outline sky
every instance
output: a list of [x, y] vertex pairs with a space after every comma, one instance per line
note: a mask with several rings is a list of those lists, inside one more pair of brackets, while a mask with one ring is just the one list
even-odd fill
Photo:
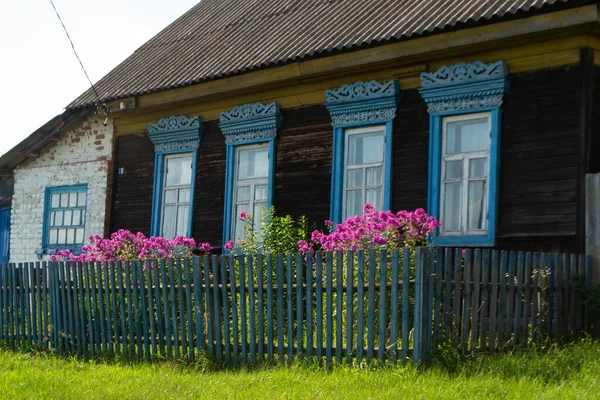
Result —
[[[50, 0], [1, 0], [0, 5], [0, 78], [0, 154], [4, 154], [26, 137], [55, 116], [63, 112], [66, 106], [90, 86], [76, 58], [66, 35], [52, 7]], [[144, 43], [185, 12], [197, 4], [200, 0], [105, 0], [101, 1], [81, 0], [53, 0], [92, 82], [96, 82]]]

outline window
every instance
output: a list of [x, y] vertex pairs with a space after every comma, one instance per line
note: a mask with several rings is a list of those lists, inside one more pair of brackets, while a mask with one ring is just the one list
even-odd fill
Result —
[[78, 250], [84, 244], [85, 238], [85, 227], [87, 204], [87, 185], [77, 185], [71, 186], [47, 188], [45, 195], [45, 204], [43, 246], [45, 248]]
[[439, 245], [458, 246], [491, 246], [495, 245], [500, 137], [500, 109], [504, 93], [508, 90], [507, 67], [503, 62], [488, 64], [475, 62], [467, 64], [462, 63], [442, 68], [435, 72], [421, 74], [421, 93], [428, 106], [430, 117], [430, 132], [428, 210], [429, 214], [439, 219], [442, 225], [434, 242]]
[[260, 234], [262, 209], [271, 207], [273, 203], [274, 172], [275, 162], [275, 139], [281, 120], [279, 108], [276, 103], [265, 104], [259, 103], [253, 103], [234, 107], [231, 111], [221, 113], [219, 125], [225, 137], [227, 148], [226, 175], [224, 211], [223, 244], [232, 239], [237, 240], [245, 238], [244, 225], [239, 219], [240, 212], [245, 211], [252, 215], [254, 219], [254, 232]]
[[345, 179], [344, 200], [344, 208], [343, 219], [362, 214], [363, 207], [366, 203], [370, 203], [378, 210], [383, 210], [384, 188], [383, 180], [384, 172], [385, 148], [385, 126], [372, 126], [374, 127], [347, 129], [346, 133]]
[[487, 226], [487, 207], [489, 172], [490, 124], [489, 112], [478, 114], [469, 114], [453, 117], [444, 117], [443, 122], [443, 141], [441, 199], [440, 205], [442, 226], [441, 235], [468, 235], [485, 233]]
[[255, 233], [260, 233], [262, 209], [267, 208], [269, 179], [268, 144], [255, 145], [239, 146], [236, 150], [236, 173], [234, 189], [235, 195], [235, 203], [234, 214], [232, 217], [232, 237], [236, 240], [245, 238], [244, 225], [238, 218], [241, 212], [245, 211], [252, 215], [254, 219], [254, 224], [253, 229]]
[[381, 82], [371, 81], [345, 85], [338, 89], [326, 91], [327, 107], [330, 113], [334, 129], [333, 138], [333, 155], [330, 218], [332, 222], [341, 222], [349, 217], [362, 214], [364, 204], [371, 203], [377, 210], [386, 210], [391, 208], [392, 154], [392, 122], [395, 116], [399, 93], [398, 81]]
[[191, 200], [192, 170], [192, 153], [184, 153], [175, 155], [166, 156], [164, 166], [164, 178], [162, 198], [162, 211], [160, 235], [166, 238], [171, 239], [177, 236], [187, 236], [189, 228], [189, 213]]
[[202, 131], [202, 125], [200, 117], [174, 116], [162, 119], [158, 122], [149, 124], [148, 129], [150, 138], [153, 142], [155, 147], [155, 167], [151, 230], [151, 236], [162, 236], [169, 239], [179, 236], [191, 237], [192, 231], [193, 206], [197, 157]]

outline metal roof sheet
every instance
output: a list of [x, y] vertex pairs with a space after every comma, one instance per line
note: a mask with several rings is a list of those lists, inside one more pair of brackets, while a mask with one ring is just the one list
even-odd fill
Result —
[[[562, 3], [566, 3], [570, 0], [243, 0], [203, 0], [151, 39], [94, 85], [103, 102], [187, 85], [326, 54], [397, 40], [410, 38], [451, 28], [461, 24], [474, 23]], [[94, 104], [96, 97], [89, 89], [72, 102], [67, 108], [76, 108]]]

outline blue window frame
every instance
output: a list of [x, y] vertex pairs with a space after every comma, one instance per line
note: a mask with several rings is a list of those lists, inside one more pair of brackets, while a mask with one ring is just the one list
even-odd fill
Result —
[[497, 218], [501, 104], [509, 85], [507, 66], [503, 61], [488, 64], [480, 62], [464, 63], [444, 67], [432, 73], [422, 73], [420, 93], [427, 104], [430, 117], [428, 214], [440, 219], [442, 226], [433, 240], [437, 245], [458, 246], [494, 246]]
[[64, 249], [68, 249], [72, 251], [76, 251], [80, 250], [85, 241], [85, 229], [87, 206], [87, 184], [79, 184], [70, 186], [50, 187], [46, 188], [45, 194], [44, 217], [42, 245], [44, 249], [51, 249], [55, 250]]
[[278, 105], [274, 103], [265, 104], [259, 103], [253, 103], [234, 107], [231, 111], [221, 113], [219, 125], [225, 138], [227, 149], [224, 211], [223, 244], [239, 235], [241, 231], [238, 222], [239, 211], [244, 210], [254, 215], [256, 227], [260, 226], [260, 215], [255, 215], [263, 206], [269, 208], [273, 205], [275, 157], [275, 139], [282, 120]]
[[392, 153], [393, 120], [395, 116], [400, 92], [398, 81], [393, 80], [382, 83], [376, 81], [362, 82], [342, 86], [338, 89], [326, 91], [327, 107], [330, 113], [334, 130], [330, 214], [330, 220], [338, 223], [362, 211], [364, 204], [370, 201], [377, 209], [386, 210], [391, 209]]
[[202, 121], [200, 117], [172, 116], [148, 125], [149, 136], [155, 147], [155, 163], [151, 229], [151, 236], [163, 236], [170, 239], [178, 235], [191, 237], [192, 233], [193, 210], [196, 176], [197, 154], [202, 134]]

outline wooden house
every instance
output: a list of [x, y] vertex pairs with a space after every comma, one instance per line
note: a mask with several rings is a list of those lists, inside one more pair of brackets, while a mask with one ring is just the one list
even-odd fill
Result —
[[[488, 0], [337, 0], [265, 0], [248, 2], [203, 0], [131, 55], [96, 84], [99, 100], [90, 89], [72, 102], [65, 113], [80, 113], [79, 122], [92, 130], [104, 117], [92, 114], [99, 102], [107, 104], [108, 120], [101, 146], [105, 163], [99, 182], [104, 182], [103, 205], [88, 211], [84, 202], [61, 203], [64, 193], [86, 193], [88, 204], [93, 196], [76, 171], [57, 186], [50, 181], [38, 207], [19, 207], [28, 192], [22, 182], [37, 171], [31, 167], [57, 144], [49, 143], [38, 156], [21, 157], [7, 165], [7, 154], [0, 159], [0, 167], [15, 171], [11, 249], [25, 242], [44, 253], [57, 248], [80, 246], [78, 232], [106, 234], [121, 229], [167, 236], [185, 234], [217, 247], [240, 234], [236, 216], [242, 209], [256, 214], [263, 206], [274, 206], [279, 214], [304, 215], [322, 226], [324, 220], [340, 221], [359, 212], [365, 203], [393, 210], [423, 208], [443, 222], [436, 244], [570, 252], [584, 251], [586, 174], [600, 172], [600, 58], [599, 1], [553, 0], [492, 1]], [[36, 232], [26, 236], [18, 230], [31, 212], [38, 212]], [[79, 211], [99, 221], [92, 230], [72, 216]], [[51, 222], [52, 212], [70, 213], [70, 222]], [[65, 127], [56, 137], [70, 134]], [[77, 141], [68, 143], [78, 152]]]

